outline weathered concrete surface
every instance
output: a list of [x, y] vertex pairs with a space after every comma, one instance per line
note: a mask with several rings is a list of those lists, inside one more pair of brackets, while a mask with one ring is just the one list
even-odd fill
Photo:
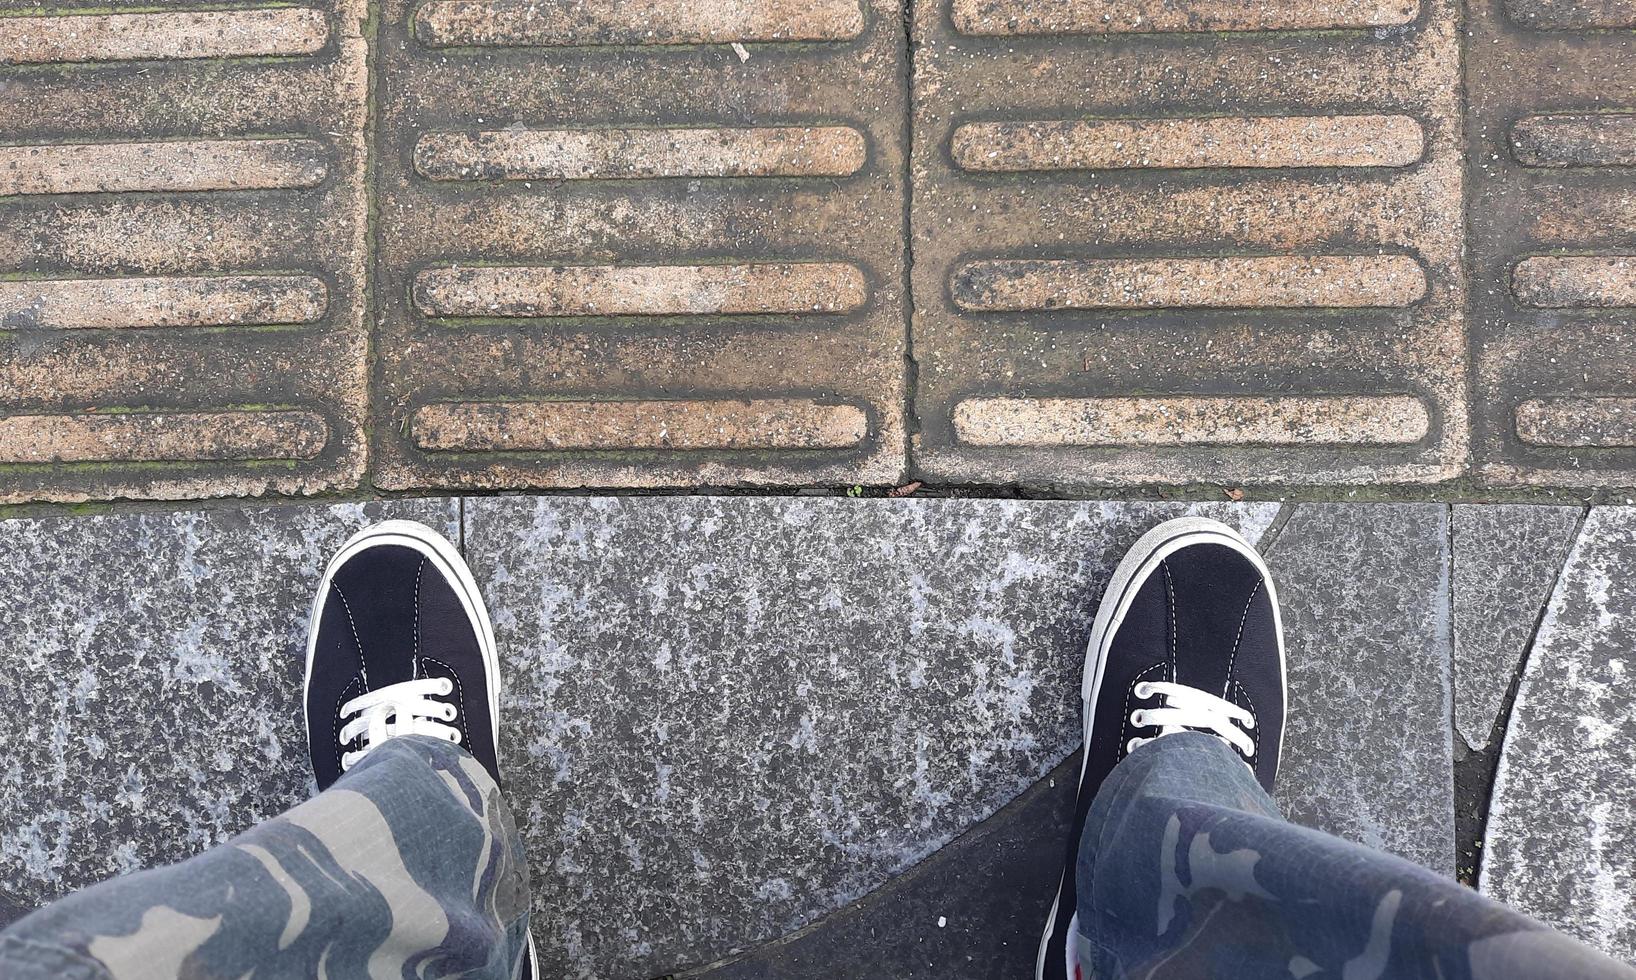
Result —
[[1636, 508], [1592, 508], [1570, 555], [1529, 656], [1503, 747], [1488, 820], [1481, 890], [1625, 960], [1636, 958], [1636, 823], [1630, 803], [1636, 796], [1636, 702], [1631, 697], [1632, 652], [1636, 650], [1636, 581], [1629, 572], [1636, 564]]
[[284, 9], [84, 14], [29, 5], [26, 16], [0, 19], [0, 391], [0, 502], [138, 497], [179, 498], [329, 491], [356, 487], [364, 476], [366, 378], [364, 133], [367, 84], [362, 2], [338, 0]]
[[[915, 403], [919, 426], [910, 450], [916, 476], [933, 481], [1020, 482], [1060, 487], [1209, 480], [1263, 484], [1437, 482], [1461, 475], [1468, 467], [1458, 48], [1456, 0], [1320, 3], [948, 1], [915, 5], [912, 156]], [[1198, 419], [1195, 436], [1149, 443], [1140, 411], [1125, 438], [1008, 440], [1003, 422], [984, 433], [961, 407], [976, 399], [1123, 398], [1155, 401], [1204, 397], [1423, 400], [1427, 430], [1411, 438], [1389, 426], [1384, 439], [1336, 438], [1319, 409], [1308, 427], [1275, 420], [1295, 437], [1259, 444], [1233, 437], [1238, 428]], [[1024, 271], [1004, 282], [974, 269]], [[1306, 402], [1288, 401], [1277, 412], [1297, 415]]]
[[1308, 445], [1319, 441], [1329, 444], [1411, 444], [1424, 438], [1430, 427], [1429, 413], [1423, 400], [1408, 396], [1315, 396], [1253, 397], [1213, 396], [1150, 397], [1093, 398], [968, 398], [956, 404], [953, 415], [955, 432], [962, 441], [972, 446], [1121, 446], [1140, 449], [1164, 446]]
[[1060, 309], [1405, 307], [1425, 296], [1426, 278], [1417, 261], [1405, 256], [1335, 256], [1320, 258], [1263, 256], [1230, 258], [1058, 260], [988, 260], [965, 264], [955, 271], [950, 287], [955, 306], [966, 312], [1021, 312]]
[[1514, 505], [1455, 505], [1452, 510], [1452, 572], [1454, 715], [1456, 730], [1469, 746], [1477, 750], [1487, 745], [1511, 682], [1518, 669], [1572, 543], [1582, 512], [1579, 508]]
[[1631, 229], [1636, 225], [1636, 149], [1629, 110], [1636, 102], [1636, 34], [1606, 28], [1636, 25], [1636, 6], [1625, 0], [1510, 0], [1469, 6], [1467, 64], [1473, 348], [1473, 435], [1478, 475], [1486, 482], [1509, 485], [1630, 486], [1636, 483], [1636, 379], [1628, 368], [1636, 359], [1636, 259]]
[[1289, 707], [1276, 800], [1288, 819], [1400, 855], [1452, 877], [1454, 869], [1454, 820], [1452, 775], [1448, 511], [1442, 505], [1298, 505], [1273, 546], [1269, 563], [1279, 589], [1287, 640]]
[[1424, 151], [1424, 129], [1416, 119], [1400, 115], [1213, 117], [1170, 119], [1115, 119], [966, 123], [953, 132], [950, 153], [960, 170], [997, 172], [1051, 170], [1352, 167], [1407, 166], [1419, 160]]
[[1512, 289], [1519, 302], [1528, 306], [1553, 308], [1602, 307], [1636, 307], [1636, 255], [1594, 257], [1532, 257], [1519, 262], [1513, 273]]
[[1636, 166], [1636, 114], [1603, 112], [1592, 114], [1553, 114], [1529, 117], [1517, 121], [1511, 128], [1510, 140], [1514, 156], [1519, 163], [1529, 167], [1610, 166]]
[[[545, 976], [653, 976], [785, 934], [879, 886], [1024, 791], [1078, 745], [1078, 681], [1095, 602], [1116, 559], [1147, 527], [1185, 509], [1175, 504], [805, 498], [558, 498], [470, 498], [465, 545], [487, 593], [509, 676], [507, 710], [515, 722], [504, 760], [537, 878], [535, 931]], [[1192, 505], [1240, 524], [1254, 541], [1277, 508]]]
[[[375, 431], [375, 483], [383, 488], [889, 483], [905, 471], [904, 133], [907, 127], [902, 10], [897, 0], [754, 3], [662, 0], [560, 8], [500, 0], [393, 1], [382, 7], [379, 285], [381, 361]], [[428, 438], [422, 415], [430, 405], [443, 414], [514, 412], [522, 419], [585, 417], [583, 434], [515, 439]], [[699, 404], [755, 438], [695, 438], [621, 420], [690, 412]], [[848, 438], [809, 437], [838, 427]], [[804, 405], [794, 414], [758, 410]]]
[[1622, 448], [1636, 448], [1636, 397], [1559, 397], [1523, 401], [1516, 407], [1515, 420], [1517, 439], [1529, 446], [1602, 450]]
[[578, 130], [517, 130], [428, 133], [417, 139], [414, 165], [418, 174], [433, 180], [503, 179], [532, 180], [646, 179], [684, 177], [842, 177], [856, 173], [867, 163], [868, 147], [864, 134], [852, 127], [767, 127], [749, 128], [641, 128]]
[[868, 415], [860, 406], [824, 405], [808, 399], [757, 399], [740, 401], [669, 400], [611, 402], [577, 401], [432, 404], [419, 408], [411, 421], [415, 442], [422, 449], [463, 451], [658, 450], [844, 449], [860, 444], [868, 435]]
[[446, 500], [0, 521], [0, 701], [25, 708], [0, 714], [0, 911], [18, 912], [114, 874], [185, 859], [308, 797], [313, 787], [302, 719], [301, 685], [309, 609], [323, 565], [349, 534], [377, 519], [418, 518], [458, 541], [458, 502]]

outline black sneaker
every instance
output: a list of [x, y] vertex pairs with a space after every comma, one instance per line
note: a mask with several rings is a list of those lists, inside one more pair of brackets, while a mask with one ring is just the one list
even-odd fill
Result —
[[[319, 790], [327, 788], [371, 749], [394, 736], [412, 734], [444, 738], [461, 745], [500, 783], [497, 755], [499, 676], [495, 641], [488, 614], [471, 571], [452, 544], [429, 527], [412, 521], [390, 520], [367, 528], [351, 537], [329, 563], [320, 582], [310, 619], [304, 696], [309, 752]], [[518, 975], [537, 978], [531, 938]]]
[[1145, 534], [1119, 563], [1102, 597], [1088, 647], [1082, 685], [1084, 747], [1076, 813], [1069, 836], [1065, 868], [1037, 957], [1036, 977], [1077, 980], [1073, 936], [1077, 931], [1075, 873], [1080, 838], [1091, 801], [1114, 766], [1146, 741], [1183, 731], [1201, 731], [1221, 737], [1249, 765], [1264, 789], [1271, 793], [1278, 766], [1285, 715], [1285, 672], [1281, 620], [1274, 586], [1260, 554], [1230, 527], [1214, 520], [1190, 517], [1168, 521]]

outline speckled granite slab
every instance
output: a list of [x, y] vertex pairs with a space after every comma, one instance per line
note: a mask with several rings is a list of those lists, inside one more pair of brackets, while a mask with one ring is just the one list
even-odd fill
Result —
[[1271, 548], [1270, 566], [1278, 586], [1286, 630], [1290, 701], [1277, 799], [1288, 819], [1398, 854], [1452, 877], [1454, 865], [1448, 554], [1448, 509], [1442, 505], [1299, 505]]
[[0, 702], [11, 706], [0, 719], [0, 923], [56, 895], [115, 874], [184, 859], [307, 797], [311, 786], [300, 701], [308, 611], [324, 561], [355, 529], [385, 517], [413, 517], [458, 536], [457, 500], [301, 506], [0, 521]]
[[815, 498], [625, 498], [475, 498], [467, 501], [467, 553], [489, 598], [510, 681], [507, 769], [537, 880], [535, 930], [545, 975], [574, 977], [654, 976], [786, 933], [876, 887], [1018, 795], [1075, 749], [1079, 738], [1077, 684], [1096, 599], [1117, 557], [1151, 524], [1192, 509], [1234, 521], [1254, 540], [1275, 515], [1276, 506]]
[[1486, 747], [1508, 689], [1567, 554], [1583, 510], [1576, 507], [1461, 504], [1452, 507], [1452, 550], [1453, 658], [1456, 732], [1474, 749]]
[[1631, 695], [1636, 659], [1636, 508], [1592, 508], [1553, 594], [1526, 665], [1503, 748], [1490, 809], [1481, 890], [1625, 960], [1636, 959], [1636, 700]]
[[[536, 933], [548, 976], [644, 976], [714, 967], [725, 976], [826, 976], [868, 962], [892, 975], [929, 976], [956, 965], [1006, 976], [1027, 965], [1059, 846], [1064, 790], [1050, 779], [1078, 742], [1076, 682], [1092, 612], [1109, 569], [1147, 526], [1187, 511], [1215, 514], [1270, 542], [1289, 627], [1293, 713], [1280, 797], [1292, 817], [1448, 870], [1451, 860], [1447, 507], [1328, 505], [1256, 505], [915, 499], [510, 497], [466, 500], [465, 546], [491, 605], [509, 675], [504, 753], [537, 884]], [[30, 707], [1, 721], [0, 828], [0, 921], [67, 889], [127, 869], [183, 858], [308, 793], [298, 697], [304, 613], [323, 558], [358, 524], [389, 513], [425, 518], [454, 533], [455, 501], [0, 521], [0, 694]], [[904, 919], [902, 940], [868, 947], [869, 937]]]

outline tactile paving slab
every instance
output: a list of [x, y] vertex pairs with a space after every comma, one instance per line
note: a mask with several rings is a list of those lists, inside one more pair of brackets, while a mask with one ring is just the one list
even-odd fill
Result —
[[1626, 0], [1490, 0], [1471, 4], [1468, 72], [1471, 179], [1472, 320], [1476, 369], [1474, 433], [1480, 475], [1486, 482], [1511, 485], [1630, 486], [1636, 483], [1636, 32], [1636, 3]]
[[1341, 0], [1251, 3], [1222, 0], [929, 0], [916, 6], [912, 176], [916, 466], [926, 478], [946, 481], [1115, 484], [1227, 480], [1312, 483], [1441, 481], [1465, 471], [1467, 450], [1457, 4], [1446, 0]]
[[355, 486], [364, 473], [363, 430], [366, 397], [364, 122], [367, 84], [362, 2], [164, 11], [120, 1], [89, 11], [4, 0], [0, 4], [0, 502], [121, 497], [185, 497], [310, 492]]
[[647, 0], [638, 3], [536, 4], [518, 0], [393, 0], [383, 6], [381, 110], [377, 483], [387, 488], [888, 482], [904, 468], [904, 27], [894, 0], [750, 3]]

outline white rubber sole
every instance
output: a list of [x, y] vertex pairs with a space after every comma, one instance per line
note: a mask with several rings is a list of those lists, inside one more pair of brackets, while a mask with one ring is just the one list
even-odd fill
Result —
[[[1235, 550], [1252, 562], [1262, 576], [1273, 613], [1279, 652], [1281, 689], [1286, 705], [1280, 731], [1279, 748], [1281, 761], [1283, 722], [1287, 719], [1287, 670], [1280, 608], [1275, 585], [1260, 553], [1233, 528], [1212, 518], [1180, 517], [1161, 523], [1144, 534], [1126, 553], [1111, 576], [1100, 603], [1087, 648], [1082, 679], [1082, 748], [1088, 743], [1095, 719], [1094, 708], [1100, 692], [1109, 640], [1117, 633], [1143, 584], [1169, 555], [1185, 547], [1200, 544], [1219, 544]], [[1059, 913], [1060, 882], [1044, 929], [1036, 959], [1036, 980], [1045, 980], [1047, 948]], [[1072, 978], [1071, 963], [1064, 961], [1064, 978]], [[1081, 784], [1089, 755], [1082, 751]], [[1065, 952], [1072, 956], [1071, 943]]]
[[492, 625], [475, 579], [466, 563], [454, 546], [438, 532], [420, 523], [406, 520], [388, 520], [373, 525], [353, 534], [330, 560], [318, 585], [309, 620], [303, 693], [303, 712], [309, 747], [313, 742], [307, 713], [307, 689], [310, 684], [317, 639], [317, 630], [334, 574], [348, 560], [367, 549], [390, 545], [406, 547], [419, 552], [452, 584], [466, 614], [475, 625], [487, 681], [492, 736], [498, 745], [499, 709], [501, 677]]
[[528, 935], [528, 949], [530, 968], [530, 977], [525, 980], [540, 980], [539, 963], [531, 930]]

